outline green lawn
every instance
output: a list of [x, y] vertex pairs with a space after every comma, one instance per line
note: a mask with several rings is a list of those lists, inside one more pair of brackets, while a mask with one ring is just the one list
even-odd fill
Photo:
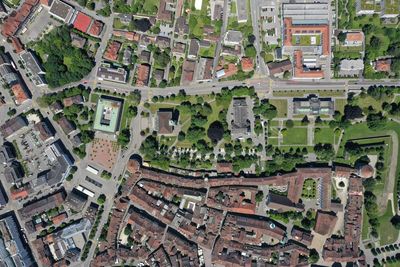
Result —
[[317, 184], [315, 180], [313, 179], [306, 179], [304, 182], [302, 190], [302, 198], [311, 199], [315, 198], [316, 196], [316, 188]]
[[236, 1], [231, 1], [231, 11], [230, 9], [231, 14], [236, 14]]
[[97, 103], [98, 100], [100, 96], [99, 94], [92, 93], [90, 96], [90, 102], [93, 103]]
[[157, 0], [148, 0], [141, 2], [143, 3], [143, 7], [142, 12], [148, 14], [156, 14], [158, 9], [159, 3], [161, 1]]
[[293, 35], [292, 38], [292, 45], [307, 46], [316, 45], [320, 45], [321, 43], [321, 36], [319, 35]]
[[288, 129], [283, 133], [283, 144], [286, 145], [307, 145], [307, 128], [301, 128], [296, 127]]
[[334, 144], [334, 139], [335, 133], [334, 129], [330, 128], [331, 127], [321, 128], [317, 126], [316, 128], [320, 129], [319, 130], [315, 130], [314, 141], [315, 144], [321, 143], [325, 143]]
[[389, 103], [391, 102], [393, 98], [390, 98], [382, 100], [377, 100], [373, 98], [370, 96], [366, 96], [362, 98], [357, 98], [356, 105], [360, 106], [362, 108], [367, 108], [370, 106], [371, 106], [377, 111], [382, 111], [382, 104], [383, 102], [387, 102]]
[[279, 118], [283, 118], [287, 116], [287, 100], [285, 99], [271, 99], [270, 98], [269, 103], [273, 105], [277, 108], [277, 117]]
[[268, 138], [268, 144], [274, 146], [278, 146], [278, 138]]
[[8, 3], [10, 5], [14, 6], [18, 6], [20, 2], [20, 0], [5, 0], [6, 4]]
[[322, 97], [327, 96], [325, 97], [345, 96], [344, 93], [346, 91], [342, 90], [299, 90], [293, 91], [295, 90], [288, 91], [284, 90], [286, 91], [274, 91], [273, 94], [274, 96], [278, 96], [297, 97], [301, 97], [308, 94], [317, 94]]
[[210, 57], [210, 58], [215, 56], [216, 43], [212, 43], [210, 47], [206, 48], [208, 47], [201, 47], [199, 51], [199, 55], [202, 57]]
[[347, 103], [347, 100], [345, 99], [335, 99], [335, 110], [339, 111], [342, 114], [344, 114], [344, 108]]
[[382, 216], [378, 217], [379, 219], [380, 225], [378, 231], [379, 231], [380, 241], [380, 245], [382, 246], [390, 244], [396, 241], [398, 237], [399, 231], [394, 227], [390, 221], [393, 216], [392, 210], [392, 206], [391, 201], [388, 201], [388, 203], [387, 208], [385, 212]]
[[362, 240], [365, 240], [369, 238], [370, 227], [369, 222], [369, 218], [366, 211], [364, 207], [363, 208], [363, 215], [362, 236]]

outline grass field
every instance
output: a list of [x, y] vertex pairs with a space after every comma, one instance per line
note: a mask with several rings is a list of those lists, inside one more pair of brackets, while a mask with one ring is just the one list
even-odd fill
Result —
[[335, 110], [339, 111], [342, 114], [344, 114], [344, 108], [347, 103], [347, 100], [345, 99], [335, 99]]
[[363, 214], [362, 231], [362, 240], [365, 240], [369, 238], [369, 231], [370, 233], [369, 226], [369, 218], [365, 209], [364, 207], [363, 209]]
[[283, 145], [307, 145], [307, 128], [299, 128], [295, 127], [293, 128], [287, 129], [283, 134]]
[[379, 228], [380, 244], [382, 246], [390, 244], [396, 241], [398, 237], [399, 231], [394, 227], [390, 221], [393, 216], [392, 210], [392, 206], [391, 201], [388, 201], [388, 203], [387, 208], [385, 212], [382, 216], [378, 217], [379, 219], [380, 224]]
[[315, 127], [319, 129], [320, 130], [315, 130], [314, 141], [315, 144], [321, 143], [325, 143], [334, 144], [335, 134], [334, 129], [333, 129], [329, 127], [323, 128]]
[[269, 103], [273, 105], [277, 108], [277, 117], [279, 118], [283, 118], [287, 116], [287, 100], [285, 99], [272, 99], [268, 101], [270, 102]]
[[98, 94], [92, 93], [90, 96], [90, 102], [93, 103], [97, 103], [98, 100], [100, 95]]

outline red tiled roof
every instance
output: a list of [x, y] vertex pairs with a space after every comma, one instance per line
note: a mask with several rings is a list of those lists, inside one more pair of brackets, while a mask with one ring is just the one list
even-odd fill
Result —
[[10, 37], [14, 35], [25, 21], [29, 15], [30, 15], [34, 8], [38, 4], [39, 0], [26, 0], [21, 6], [21, 8], [17, 10], [12, 12], [4, 21], [1, 32], [3, 36], [8, 37]]
[[92, 21], [92, 18], [89, 16], [81, 12], [78, 12], [78, 15], [77, 15], [75, 20], [73, 24], [73, 27], [78, 30], [86, 33]]
[[217, 173], [229, 173], [233, 172], [233, 168], [232, 163], [226, 162], [220, 162], [218, 163], [217, 163], [216, 167]]
[[385, 72], [390, 72], [391, 68], [391, 59], [383, 59], [375, 61], [375, 69], [376, 71]]
[[312, 78], [318, 79], [323, 78], [324, 74], [325, 73], [321, 70], [308, 71], [304, 71], [303, 67], [302, 58], [302, 51], [298, 50], [297, 49], [294, 53], [294, 61], [295, 65], [294, 72], [294, 77], [299, 78], [307, 78], [314, 79]]
[[11, 86], [11, 89], [15, 97], [15, 101], [18, 106], [24, 102], [29, 99], [29, 95], [27, 93], [21, 85], [22, 84], [18, 83]]
[[118, 37], [122, 37], [128, 40], [136, 42], [139, 42], [140, 38], [141, 35], [135, 32], [125, 31], [118, 30], [114, 30], [113, 33], [114, 36]]
[[29, 195], [27, 190], [25, 189], [18, 189], [16, 190], [11, 190], [11, 197], [13, 200], [22, 199], [28, 196]]
[[149, 77], [150, 69], [150, 67], [149, 66], [145, 64], [140, 64], [142, 65], [139, 65], [137, 73], [137, 78], [136, 85], [140, 86], [144, 86], [147, 85]]
[[329, 26], [327, 25], [293, 25], [292, 23], [292, 19], [290, 18], [285, 18], [284, 21], [284, 45], [287, 46], [293, 46], [292, 43], [292, 35], [295, 34], [302, 34], [307, 33], [311, 34], [316, 33], [321, 34], [321, 43], [323, 51], [323, 55], [329, 55], [330, 51], [329, 34]]
[[236, 65], [232, 63], [229, 63], [227, 68], [225, 68], [225, 73], [224, 77], [229, 77], [237, 73], [238, 69]]
[[357, 42], [362, 42], [363, 40], [363, 34], [360, 32], [348, 32], [350, 33], [346, 33], [346, 41]]
[[118, 53], [121, 47], [121, 43], [114, 41], [113, 41], [108, 44], [106, 51], [104, 55], [104, 58], [109, 60], [116, 61], [118, 58]]
[[89, 34], [93, 36], [99, 36], [101, 33], [103, 29], [103, 23], [101, 21], [95, 20], [90, 27], [88, 33]]
[[253, 70], [254, 68], [253, 60], [250, 58], [248, 58], [244, 57], [243, 59], [242, 57], [241, 66], [243, 71], [245, 72], [249, 72]]
[[22, 43], [18, 37], [13, 36], [12, 38], [11, 36], [11, 39], [12, 45], [15, 50], [16, 53], [22, 53], [20, 52], [24, 51], [24, 47]]
[[334, 228], [336, 223], [338, 219], [335, 214], [318, 211], [317, 213], [315, 227], [314, 226], [314, 231], [322, 235], [326, 235], [331, 233]]
[[62, 213], [52, 218], [53, 225], [54, 224], [56, 225], [61, 223], [68, 217], [66, 213]]

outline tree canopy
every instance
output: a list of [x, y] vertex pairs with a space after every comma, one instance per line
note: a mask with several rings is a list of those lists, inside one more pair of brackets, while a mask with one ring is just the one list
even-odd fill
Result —
[[215, 143], [222, 139], [224, 134], [224, 129], [223, 124], [219, 121], [213, 121], [215, 122], [211, 123], [208, 129], [207, 134], [210, 139]]
[[[77, 48], [71, 45], [70, 29], [66, 26], [62, 26], [55, 29], [43, 37], [39, 42], [35, 44], [34, 49], [42, 56], [43, 66], [46, 72], [45, 77], [47, 82], [50, 87], [56, 87], [80, 80], [90, 72], [94, 66], [94, 61], [90, 58], [85, 50]], [[47, 54], [47, 58], [43, 57]]]

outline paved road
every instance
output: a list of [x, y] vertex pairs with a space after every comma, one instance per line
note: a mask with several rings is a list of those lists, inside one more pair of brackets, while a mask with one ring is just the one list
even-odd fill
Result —
[[228, 7], [228, 0], [224, 0], [223, 17], [223, 23], [221, 29], [220, 41], [218, 42], [216, 47], [214, 60], [213, 63], [213, 70], [214, 76], [213, 80], [215, 81], [217, 80], [215, 75], [219, 61], [219, 57], [221, 52], [223, 39], [225, 35], [227, 29], [230, 10]]
[[259, 74], [264, 75], [268, 74], [268, 70], [262, 57], [261, 56], [261, 47], [260, 43], [262, 40], [262, 38], [260, 38], [260, 22], [259, 24], [260, 18], [260, 13], [259, 15], [260, 5], [259, 0], [251, 0], [250, 3], [251, 17], [252, 21], [253, 33], [255, 37], [254, 47], [255, 47], [257, 53], [256, 68], [255, 73]]

